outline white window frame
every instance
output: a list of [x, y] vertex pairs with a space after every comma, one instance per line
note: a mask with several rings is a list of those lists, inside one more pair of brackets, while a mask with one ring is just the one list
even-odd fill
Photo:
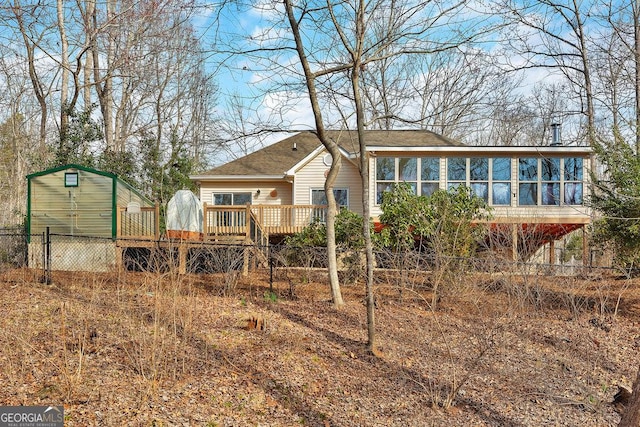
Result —
[[[226, 191], [224, 192], [213, 192], [211, 195], [211, 200], [213, 205], [220, 206], [237, 206], [234, 202], [236, 195], [240, 195], [240, 194], [244, 195], [248, 194], [250, 199], [250, 204], [253, 204], [253, 197], [252, 192], [248, 191], [240, 191], [234, 192]], [[229, 205], [222, 205], [216, 204], [216, 196], [218, 196], [219, 195], [231, 195], [231, 199], [232, 203]], [[245, 204], [244, 203], [240, 206], [244, 206]]]
[[[346, 205], [338, 205], [338, 208], [345, 208], [349, 209], [349, 204], [350, 196], [349, 187], [334, 187], [333, 189], [334, 193], [337, 191], [345, 191], [346, 193]], [[313, 200], [313, 193], [317, 191], [318, 192], [320, 191], [324, 193], [325, 191], [324, 187], [311, 187], [309, 191], [310, 199], [309, 199], [311, 203], [310, 204], [314, 205]]]

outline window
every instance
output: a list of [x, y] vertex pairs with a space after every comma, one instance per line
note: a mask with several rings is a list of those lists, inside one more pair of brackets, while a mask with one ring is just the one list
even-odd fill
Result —
[[421, 180], [420, 184], [421, 190], [420, 194], [423, 196], [429, 196], [439, 189], [440, 162], [440, 158], [421, 158], [421, 171], [420, 178]]
[[65, 187], [78, 187], [79, 183], [79, 176], [77, 172], [65, 172], [64, 177], [64, 183]]
[[511, 158], [493, 158], [491, 164], [492, 168], [491, 179], [492, 177], [491, 190], [492, 195], [491, 200], [493, 205], [511, 205]]
[[391, 191], [395, 183], [403, 182], [409, 184], [415, 194], [429, 196], [439, 188], [440, 174], [440, 159], [436, 157], [414, 158], [416, 157], [401, 157], [397, 158], [389, 157], [380, 157], [376, 159], [376, 203], [380, 204], [382, 200], [382, 194], [387, 191]]
[[376, 203], [380, 204], [382, 200], [382, 193], [386, 191], [391, 191], [393, 185], [396, 181], [395, 174], [395, 159], [387, 157], [376, 158]]
[[251, 203], [251, 192], [240, 192], [238, 193], [213, 193], [212, 200], [214, 205], [246, 205], [247, 203]]
[[560, 205], [560, 158], [546, 158], [541, 160], [542, 174], [542, 188], [541, 199], [542, 205]]
[[473, 191], [475, 195], [481, 198], [485, 201], [488, 201], [489, 175], [489, 158], [470, 158], [469, 161], [470, 168], [469, 169], [469, 179], [470, 187]]
[[452, 189], [464, 185], [472, 189], [475, 195], [488, 202], [489, 174], [489, 158], [474, 157], [472, 158], [449, 158], [447, 164], [447, 188]]
[[466, 183], [466, 178], [467, 158], [449, 158], [447, 161], [447, 189], [455, 188]]
[[[339, 208], [349, 208], [348, 189], [346, 188], [334, 188], [333, 191], [336, 202]], [[311, 189], [311, 204], [316, 205], [326, 205], [328, 204], [325, 191], [324, 189]]]
[[538, 158], [522, 158], [518, 160], [519, 167], [518, 172], [519, 183], [518, 186], [518, 205], [536, 205], [538, 198]]
[[413, 190], [413, 194], [417, 194], [417, 158], [398, 158], [399, 168], [398, 167], [399, 174], [398, 181], [408, 183]]
[[519, 181], [518, 185], [519, 191], [518, 201], [519, 205], [534, 205], [549, 206], [572, 205], [583, 205], [583, 158], [523, 158], [518, 160], [519, 169], [518, 174]]
[[564, 158], [564, 203], [568, 205], [583, 205], [583, 158]]

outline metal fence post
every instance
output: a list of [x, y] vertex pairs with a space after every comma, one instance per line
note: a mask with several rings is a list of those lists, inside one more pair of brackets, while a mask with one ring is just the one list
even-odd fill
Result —
[[45, 249], [45, 283], [50, 286], [51, 283], [51, 247], [50, 228], [48, 227], [46, 228]]
[[272, 255], [271, 246], [267, 247], [268, 257], [269, 266], [270, 272], [270, 291], [272, 295], [273, 293], [273, 276], [274, 260]]

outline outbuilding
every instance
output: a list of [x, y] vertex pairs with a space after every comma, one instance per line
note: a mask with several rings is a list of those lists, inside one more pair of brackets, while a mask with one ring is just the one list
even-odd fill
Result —
[[45, 232], [49, 231], [51, 238], [51, 268], [58, 270], [81, 270], [104, 271], [111, 269], [116, 263], [117, 253], [116, 240], [121, 237], [152, 236], [157, 235], [157, 215], [153, 203], [137, 190], [114, 174], [75, 164], [69, 164], [27, 175], [28, 194], [26, 226], [29, 242], [29, 265], [36, 267], [45, 262], [43, 254]]

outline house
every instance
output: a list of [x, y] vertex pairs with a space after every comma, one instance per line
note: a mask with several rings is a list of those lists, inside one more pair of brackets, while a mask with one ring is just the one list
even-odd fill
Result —
[[[538, 248], [590, 223], [591, 213], [585, 202], [593, 151], [588, 147], [560, 145], [558, 140], [548, 146], [525, 147], [469, 146], [429, 131], [421, 130], [368, 130], [365, 135], [369, 162], [370, 193], [369, 208], [375, 222], [379, 218], [381, 194], [397, 182], [408, 182], [420, 195], [428, 195], [439, 189], [447, 189], [460, 185], [467, 185], [493, 208], [492, 226], [495, 233], [512, 251], [514, 258], [525, 258]], [[252, 216], [258, 225], [271, 237], [289, 234], [300, 230], [312, 220], [323, 215], [322, 206], [326, 201], [323, 187], [332, 159], [313, 131], [302, 131], [255, 152], [190, 178], [198, 185], [200, 199], [205, 205], [205, 233], [222, 226], [234, 227]], [[328, 131], [327, 136], [339, 145], [343, 163], [333, 190], [339, 205], [362, 214], [362, 194], [359, 170], [359, 149], [356, 131]], [[238, 216], [229, 212], [237, 209]]]

